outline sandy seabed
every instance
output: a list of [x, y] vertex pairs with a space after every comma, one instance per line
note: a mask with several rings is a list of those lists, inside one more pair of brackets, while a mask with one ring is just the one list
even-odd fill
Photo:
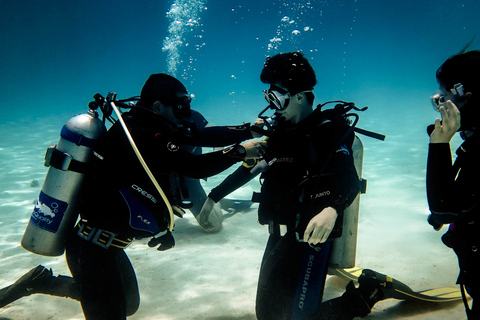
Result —
[[[144, 240], [135, 242], [126, 251], [136, 271], [140, 289], [141, 303], [139, 310], [130, 319], [157, 319], [168, 320], [187, 319], [210, 320], [255, 320], [254, 303], [259, 266], [268, 234], [266, 227], [258, 224], [255, 205], [248, 211], [231, 215], [226, 212], [223, 229], [219, 233], [207, 234], [199, 227], [191, 214], [176, 220], [175, 236], [176, 248], [163, 252], [149, 248]], [[373, 269], [391, 276], [418, 290], [455, 285], [458, 269], [456, 257], [453, 252], [442, 244], [440, 239], [443, 232], [435, 232], [426, 222], [428, 211], [425, 194], [425, 171], [427, 136], [414, 135], [414, 140], [392, 130], [384, 143], [364, 137], [365, 151], [363, 177], [368, 180], [368, 191], [361, 199], [356, 266]], [[33, 267], [40, 264], [53, 269], [54, 274], [70, 275], [63, 256], [53, 258], [36, 255], [21, 248], [20, 241], [47, 171], [43, 166], [43, 155], [47, 145], [58, 142], [58, 134], [64, 120], [55, 118], [38, 121], [0, 124], [0, 134], [3, 138], [0, 144], [0, 287], [7, 286]], [[36, 320], [84, 319], [80, 304], [74, 300], [33, 294], [0, 309], [0, 320], [13, 319]], [[385, 300], [376, 305], [367, 319], [466, 319], [463, 302], [439, 303], [419, 303], [394, 300]], [[326, 300], [343, 294], [347, 281], [329, 275], [324, 296]], [[258, 181], [254, 181], [229, 197], [239, 199], [249, 199], [253, 190], [258, 190]], [[227, 172], [202, 183], [207, 191], [223, 180]]]

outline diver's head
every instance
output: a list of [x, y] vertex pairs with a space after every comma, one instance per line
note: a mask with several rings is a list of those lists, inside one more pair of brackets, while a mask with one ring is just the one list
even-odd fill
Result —
[[437, 71], [435, 75], [440, 86], [440, 90], [438, 95], [446, 97], [444, 98], [452, 101], [460, 109], [461, 115], [461, 130], [466, 130], [476, 128], [479, 120], [480, 112], [480, 50], [474, 50], [457, 54], [447, 59]]
[[139, 104], [156, 112], [163, 115], [173, 115], [174, 118], [178, 120], [190, 116], [191, 112], [190, 107], [191, 98], [188, 93], [184, 85], [177, 79], [167, 74], [161, 73], [150, 75], [142, 89]]
[[278, 54], [272, 57], [268, 56], [261, 73], [260, 78], [263, 83], [270, 84], [270, 88], [264, 91], [265, 98], [269, 104], [270, 108], [275, 110], [278, 119], [293, 125], [301, 121], [312, 112], [314, 98], [313, 89], [316, 83], [316, 77], [313, 69], [302, 53], [296, 52]]

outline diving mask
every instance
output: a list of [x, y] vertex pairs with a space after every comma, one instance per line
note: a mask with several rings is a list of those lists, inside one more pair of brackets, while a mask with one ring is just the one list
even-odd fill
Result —
[[454, 87], [450, 90], [451, 94], [446, 94], [446, 95], [441, 91], [439, 91], [430, 97], [433, 105], [433, 108], [438, 112], [440, 112], [440, 107], [443, 106], [445, 107], [447, 101], [450, 100], [454, 101], [454, 100], [459, 98], [465, 96], [463, 85], [460, 83], [454, 85]]
[[263, 90], [263, 93], [266, 100], [269, 104], [270, 108], [279, 110], [283, 110], [287, 108], [291, 97], [289, 93], [286, 91], [276, 86], [272, 86], [271, 88], [267, 90]]
[[190, 116], [191, 115], [191, 111], [190, 102], [192, 101], [192, 97], [191, 95], [189, 96], [185, 96], [179, 97], [174, 100], [170, 103], [169, 103], [173, 108], [173, 112], [174, 116], [178, 119], [182, 119]]

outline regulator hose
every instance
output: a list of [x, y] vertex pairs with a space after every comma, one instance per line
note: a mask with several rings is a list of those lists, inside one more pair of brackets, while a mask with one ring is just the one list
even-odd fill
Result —
[[169, 226], [168, 228], [169, 232], [173, 232], [174, 226], [174, 215], [172, 207], [168, 199], [146, 163], [136, 145], [123, 119], [121, 114], [113, 101], [110, 101], [110, 104], [115, 112], [129, 141], [131, 146], [144, 169], [154, 185], [161, 196], [169, 212], [170, 218]]

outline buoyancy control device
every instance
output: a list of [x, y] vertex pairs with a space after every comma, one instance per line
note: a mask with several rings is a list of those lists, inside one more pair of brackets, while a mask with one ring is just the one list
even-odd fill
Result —
[[65, 249], [65, 241], [67, 233], [74, 225], [78, 216], [76, 209], [76, 200], [84, 179], [84, 175], [89, 171], [89, 164], [94, 156], [93, 149], [97, 141], [106, 130], [103, 122], [99, 119], [96, 111], [91, 109], [87, 113], [74, 116], [62, 128], [58, 144], [50, 146], [47, 150], [45, 157], [45, 166], [49, 167], [44, 183], [21, 241], [22, 247], [34, 253], [47, 256], [58, 256], [63, 254]]
[[[45, 166], [49, 167], [43, 186], [20, 244], [26, 249], [34, 253], [47, 256], [58, 256], [64, 253], [67, 234], [73, 227], [77, 220], [79, 215], [76, 208], [76, 201], [79, 197], [84, 179], [92, 166], [91, 162], [96, 155], [93, 149], [96, 143], [106, 131], [105, 120], [113, 124], [119, 120], [136, 155], [161, 196], [169, 212], [170, 218], [169, 226], [166, 234], [154, 237], [149, 243], [150, 247], [159, 245], [157, 250], [162, 251], [174, 247], [174, 240], [172, 235], [174, 224], [174, 213], [180, 216], [184, 212], [176, 206], [172, 206], [142, 157], [122, 118], [117, 106], [126, 109], [137, 107], [133, 101], [139, 100], [140, 96], [137, 96], [117, 101], [115, 92], [110, 92], [106, 98], [97, 93], [89, 104], [89, 112], [72, 117], [62, 128], [59, 143], [48, 148], [45, 157]], [[99, 119], [96, 109], [100, 109], [103, 115], [103, 120]], [[112, 116], [113, 110], [117, 116], [117, 121]]]
[[[355, 169], [360, 180], [360, 192], [349, 206], [344, 210], [342, 222], [343, 223], [341, 236], [333, 238], [328, 268], [350, 268], [355, 266], [358, 226], [360, 203], [360, 195], [366, 193], [366, 180], [362, 178], [364, 149], [363, 144], [359, 137], [356, 134], [354, 140], [351, 146]], [[337, 142], [337, 146], [341, 145], [344, 139], [353, 131], [360, 134], [365, 135], [378, 140], [385, 140], [385, 136], [381, 134], [369, 131], [356, 127], [359, 117], [357, 113], [349, 113], [352, 109], [356, 111], [366, 111], [367, 107], [360, 109], [356, 107], [354, 103], [350, 103], [342, 101], [332, 101], [319, 106], [320, 108], [329, 103], [337, 103], [336, 107], [325, 111], [327, 118], [337, 118], [342, 117], [346, 120], [349, 116], [354, 118], [353, 123], [350, 124], [350, 128], [341, 140]]]
[[[362, 179], [363, 157], [363, 143], [356, 134], [352, 146], [354, 163], [360, 182], [361, 187], [360, 192], [351, 205], [344, 210], [343, 217], [343, 222], [342, 235], [334, 239], [333, 242], [329, 264], [330, 268], [349, 268], [355, 266], [358, 222], [359, 217], [360, 195], [366, 192], [366, 180]], [[336, 119], [353, 117], [354, 121], [350, 124], [350, 128], [341, 140], [337, 142], [336, 150], [352, 132], [355, 132], [379, 140], [385, 140], [385, 136], [381, 134], [369, 131], [356, 127], [359, 118], [358, 114], [349, 112], [352, 110], [359, 111], [366, 111], [367, 107], [361, 109], [357, 108], [353, 102], [337, 101], [330, 101], [317, 106], [326, 119]], [[213, 200], [217, 202], [228, 194], [254, 178], [258, 174], [267, 170], [276, 161], [276, 157], [272, 159], [264, 159], [252, 166], [242, 166], [224, 180], [220, 185], [213, 189], [209, 195]], [[251, 129], [268, 136], [275, 135], [277, 128], [277, 119], [274, 117], [268, 117], [262, 116], [268, 107], [259, 114], [259, 118], [264, 119], [267, 130], [261, 129], [254, 127]], [[337, 103], [334, 109], [322, 110], [322, 107], [331, 103]], [[258, 199], [258, 193], [255, 193], [253, 197]]]

